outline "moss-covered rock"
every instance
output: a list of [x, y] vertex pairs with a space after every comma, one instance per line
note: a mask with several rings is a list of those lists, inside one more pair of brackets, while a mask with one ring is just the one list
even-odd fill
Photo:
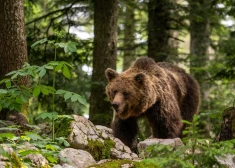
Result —
[[91, 165], [90, 168], [122, 168], [123, 166], [124, 165], [128, 165], [125, 167], [140, 168], [159, 168], [159, 167], [156, 162], [152, 159], [147, 159], [140, 161], [127, 160], [123, 159], [125, 160], [111, 160], [104, 162], [100, 164]]
[[223, 123], [222, 123], [220, 132], [217, 137], [216, 139], [217, 141], [221, 141], [230, 140], [235, 138], [235, 107], [230, 107], [226, 109], [225, 109], [222, 114], [223, 118]]
[[73, 117], [71, 115], [71, 119], [70, 117], [60, 117], [55, 121], [55, 125], [56, 131], [55, 129], [56, 135], [56, 137], [68, 137], [72, 130], [71, 127], [71, 122], [73, 121]]
[[130, 160], [109, 160], [109, 161], [99, 164], [91, 165], [90, 168], [120, 168], [123, 166], [121, 165], [127, 164], [131, 165], [133, 167], [135, 162]]
[[86, 148], [84, 149], [87, 151], [93, 156], [96, 161], [103, 159], [107, 159], [111, 158], [111, 148], [115, 147], [115, 143], [110, 139], [106, 139], [106, 140], [103, 141], [105, 142], [102, 142], [98, 140], [94, 141], [95, 140], [88, 140], [88, 144]]

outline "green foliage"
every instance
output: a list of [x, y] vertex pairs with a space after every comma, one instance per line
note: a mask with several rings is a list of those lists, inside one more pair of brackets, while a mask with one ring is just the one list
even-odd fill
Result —
[[146, 159], [140, 162], [134, 162], [134, 168], [160, 168], [157, 162], [153, 159]]
[[86, 150], [93, 156], [96, 161], [98, 161], [104, 159], [110, 159], [111, 151], [110, 149], [114, 147], [115, 145], [115, 144], [111, 139], [107, 139], [105, 140], [103, 141], [105, 142], [102, 142], [98, 140], [89, 140], [88, 143]]
[[55, 122], [55, 132], [57, 137], [68, 137], [68, 135], [69, 135], [71, 131], [70, 128], [72, 127], [70, 127], [72, 120], [73, 122], [73, 117], [64, 115], [62, 116], [58, 116], [58, 118]]
[[175, 148], [165, 145], [157, 145], [151, 146], [146, 149], [146, 152], [151, 159], [143, 160], [147, 164], [152, 165], [156, 164], [160, 167], [178, 168], [179, 167], [184, 168], [188, 168], [213, 167], [215, 166], [220, 167], [224, 167], [217, 160], [218, 157], [223, 157], [228, 154], [235, 154], [234, 148], [235, 144], [235, 140], [220, 142], [215, 142], [211, 139], [206, 139], [202, 138], [202, 135], [199, 127], [200, 123], [200, 116], [195, 116], [192, 123], [185, 121], [185, 123], [189, 126], [185, 129], [184, 134], [188, 136], [182, 139], [185, 145]]
[[[133, 166], [134, 162], [135, 161], [125, 160], [111, 160], [113, 161], [108, 161], [104, 163], [96, 165], [92, 165], [88, 167], [93, 168], [93, 167], [96, 168], [120, 168], [122, 165], [127, 164], [132, 164]], [[146, 166], [145, 168], [147, 168]]]
[[[5, 85], [7, 89], [0, 89], [0, 111], [4, 108], [21, 112], [24, 106], [29, 100], [37, 98], [41, 95], [47, 96], [52, 95], [52, 112], [44, 112], [37, 116], [34, 120], [40, 120], [47, 121], [51, 122], [52, 130], [52, 139], [46, 137], [42, 137], [35, 131], [28, 131], [22, 132], [18, 137], [14, 133], [8, 132], [0, 134], [0, 143], [4, 142], [6, 145], [10, 146], [14, 149], [15, 153], [7, 156], [13, 166], [18, 167], [22, 167], [25, 165], [31, 165], [28, 159], [23, 159], [23, 157], [29, 154], [42, 154], [52, 165], [58, 163], [59, 159], [60, 159], [59, 152], [62, 146], [69, 146], [69, 144], [64, 137], [55, 138], [55, 121], [62, 118], [55, 110], [55, 95], [62, 96], [66, 102], [68, 99], [72, 102], [79, 102], [84, 105], [88, 102], [81, 96], [79, 94], [64, 90], [56, 90], [55, 87], [56, 77], [55, 73], [62, 73], [64, 77], [69, 79], [72, 75], [70, 69], [74, 67], [68, 63], [64, 61], [56, 61], [56, 48], [59, 47], [63, 48], [66, 53], [76, 51], [76, 43], [71, 42], [65, 43], [55, 43], [54, 41], [50, 41], [46, 39], [41, 40], [36, 42], [31, 46], [37, 46], [37, 45], [46, 43], [55, 45], [55, 55], [54, 60], [46, 64], [41, 66], [31, 65], [27, 63], [20, 69], [6, 74], [6, 78], [1, 80], [0, 83]], [[51, 71], [53, 75], [53, 85], [51, 86], [41, 84], [40, 81]], [[30, 86], [28, 87], [22, 85], [18, 85], [18, 79], [26, 76], [30, 78], [32, 82]], [[40, 150], [25, 149], [23, 143], [29, 142]], [[4, 122], [0, 122], [7, 127], [1, 128], [1, 131], [18, 131], [18, 128], [8, 127]], [[72, 117], [63, 117], [68, 120], [68, 124], [71, 121]], [[36, 126], [32, 126], [29, 128], [37, 128]], [[68, 126], [67, 124], [63, 124], [63, 126]]]
[[[14, 167], [29, 167], [33, 166], [30, 160], [23, 158], [29, 154], [41, 154], [49, 161], [50, 165], [53, 165], [59, 162], [60, 158], [59, 151], [65, 146], [69, 146], [68, 142], [62, 137], [56, 138], [54, 142], [53, 143], [52, 139], [46, 137], [42, 137], [38, 134], [37, 130], [32, 130], [34, 131], [25, 131], [21, 133], [21, 134], [17, 136], [13, 133], [1, 133], [0, 142], [0, 143], [4, 143], [5, 147], [10, 147], [15, 151], [11, 153], [6, 152], [3, 147], [4, 146], [0, 146], [0, 154], [3, 156], [8, 158], [13, 168]], [[24, 144], [28, 141], [31, 145], [36, 147], [38, 149], [28, 147]]]

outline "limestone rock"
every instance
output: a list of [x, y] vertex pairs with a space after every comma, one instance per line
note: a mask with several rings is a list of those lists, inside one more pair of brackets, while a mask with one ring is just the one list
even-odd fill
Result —
[[224, 157], [216, 157], [217, 161], [221, 164], [227, 167], [228, 168], [234, 168], [235, 166], [235, 155], [227, 155]]
[[71, 130], [71, 133], [69, 134], [68, 141], [70, 144], [72, 148], [79, 149], [86, 149], [88, 146], [89, 141], [99, 141], [105, 145], [105, 140], [111, 140], [115, 143], [115, 147], [110, 149], [111, 153], [111, 158], [124, 159], [137, 159], [138, 157], [136, 154], [131, 151], [129, 147], [125, 146], [121, 141], [113, 136], [112, 128], [108, 128], [104, 126], [99, 125], [95, 126], [92, 122], [81, 116], [73, 115], [74, 119], [71, 123], [69, 130]]
[[180, 138], [168, 139], [164, 139], [150, 138], [152, 139], [147, 139], [138, 143], [138, 150], [140, 154], [140, 157], [143, 158], [143, 153], [147, 147], [152, 146], [150, 145], [155, 145], [159, 144], [171, 146], [172, 148], [176, 148], [178, 146], [182, 146], [183, 144], [183, 143]]
[[53, 168], [76, 168], [70, 165], [65, 163], [66, 164], [61, 165], [57, 164], [58, 165], [53, 166]]
[[[87, 152], [83, 150], [76, 149], [70, 148], [66, 148], [61, 151], [60, 150], [60, 155], [63, 157], [67, 158], [69, 162], [69, 165], [71, 165], [77, 168], [84, 168], [89, 166], [95, 163], [95, 161], [93, 157]], [[62, 162], [61, 165], [62, 165], [66, 164]]]
[[84, 148], [88, 145], [88, 141], [91, 140], [98, 140], [102, 142], [104, 141], [100, 139], [97, 134], [96, 128], [93, 123], [88, 120], [84, 117], [75, 115], [73, 115], [74, 119], [74, 121], [72, 121], [70, 126], [71, 128], [71, 133], [69, 134], [68, 141], [73, 148], [78, 149], [86, 149]]
[[30, 154], [22, 158], [25, 159], [29, 159], [31, 162], [33, 166], [38, 167], [42, 167], [49, 164], [49, 162], [40, 154]]

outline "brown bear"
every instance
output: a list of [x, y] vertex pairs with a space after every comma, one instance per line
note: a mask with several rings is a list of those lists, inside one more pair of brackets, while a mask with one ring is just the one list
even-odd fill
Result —
[[153, 59], [146, 57], [141, 57], [135, 61], [132, 67], [125, 71], [119, 74], [114, 70], [108, 68], [105, 73], [109, 83], [106, 87], [106, 93], [115, 111], [114, 118], [111, 125], [115, 137], [119, 138], [127, 146], [131, 147], [137, 133], [138, 129], [137, 121], [139, 117], [145, 116], [150, 124], [152, 131], [153, 137], [163, 139], [181, 137], [183, 126], [182, 120], [192, 121], [193, 115], [198, 112], [200, 99], [200, 89], [197, 81], [190, 76], [182, 69], [175, 65], [169, 63], [163, 62], [156, 63]]

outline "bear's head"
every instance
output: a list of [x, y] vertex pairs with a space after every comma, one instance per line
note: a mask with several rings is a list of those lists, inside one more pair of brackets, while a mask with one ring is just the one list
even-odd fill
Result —
[[126, 119], [130, 117], [138, 116], [145, 112], [148, 108], [152, 106], [156, 101], [155, 85], [150, 76], [142, 72], [132, 71], [126, 71], [122, 73], [118, 74], [115, 70], [108, 68], [105, 72], [107, 78], [109, 83], [106, 87], [106, 93], [117, 115], [122, 119]]

